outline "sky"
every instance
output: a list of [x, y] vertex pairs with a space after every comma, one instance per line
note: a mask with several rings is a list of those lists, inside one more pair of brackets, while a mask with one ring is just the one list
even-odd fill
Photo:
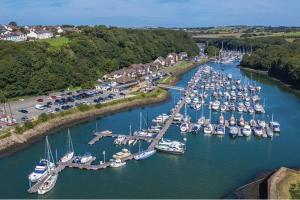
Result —
[[92, 25], [101, 24], [114, 26], [129, 27], [159, 26], [164, 27], [201, 27], [214, 26], [237, 25], [295, 26], [300, 26], [300, 0], [0, 0], [0, 24], [8, 23], [10, 21], [15, 21], [19, 24], [24, 25], [52, 25], [63, 24], [86, 25]]

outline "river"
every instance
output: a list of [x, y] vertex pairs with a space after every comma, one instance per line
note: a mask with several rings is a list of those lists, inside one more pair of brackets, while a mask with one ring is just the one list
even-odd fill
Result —
[[[211, 136], [205, 136], [201, 133], [187, 135], [187, 150], [184, 156], [177, 156], [159, 153], [143, 161], [128, 161], [126, 166], [118, 169], [110, 168], [98, 171], [87, 171], [66, 168], [59, 176], [55, 188], [43, 197], [35, 194], [28, 194], [28, 174], [33, 170], [35, 165], [44, 154], [44, 141], [39, 141], [20, 151], [0, 159], [0, 171], [1, 177], [0, 198], [115, 198], [220, 198], [251, 179], [260, 171], [268, 170], [283, 166], [293, 167], [300, 165], [300, 132], [298, 128], [300, 120], [300, 99], [296, 95], [261, 77], [253, 75], [253, 80], [262, 87], [261, 97], [265, 99], [267, 116], [270, 120], [270, 113], [274, 114], [275, 119], [281, 123], [281, 134], [271, 139], [258, 139], [253, 136], [248, 139], [242, 138], [232, 139], [227, 135], [222, 138]], [[133, 109], [93, 120], [73, 126], [70, 130], [76, 154], [82, 154], [87, 150], [97, 157], [96, 163], [103, 159], [102, 151], [106, 150], [106, 159], [122, 148], [112, 146], [112, 139], [106, 138], [92, 146], [87, 144], [92, 137], [97, 123], [99, 130], [108, 129], [115, 133], [128, 133], [130, 123], [133, 130], [139, 128], [139, 113], [142, 112], [144, 117], [148, 116], [149, 120], [162, 113], [167, 113], [181, 96], [177, 91], [170, 91], [171, 99], [164, 103]], [[63, 129], [48, 137], [54, 153], [56, 148], [60, 157], [66, 150], [67, 130]], [[224, 73], [230, 73], [234, 76], [250, 80], [250, 76], [240, 71], [236, 64], [224, 65]], [[178, 127], [174, 125], [168, 130], [166, 138], [182, 140]], [[196, 67], [183, 75], [177, 85], [184, 87], [195, 72]], [[193, 110], [187, 109], [194, 122], [200, 114]], [[139, 145], [129, 148], [132, 152], [137, 151]], [[217, 64], [208, 63], [216, 69], [221, 70]], [[219, 114], [213, 113], [213, 121], [217, 120]], [[208, 116], [207, 108], [204, 113]]]

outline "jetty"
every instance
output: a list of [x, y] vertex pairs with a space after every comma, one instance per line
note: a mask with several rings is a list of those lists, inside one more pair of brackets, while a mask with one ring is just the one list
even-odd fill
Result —
[[97, 132], [94, 133], [95, 137], [87, 143], [90, 145], [92, 145], [98, 142], [101, 138], [108, 137], [116, 138], [120, 137], [124, 137], [126, 141], [133, 140], [139, 140], [152, 141], [157, 139], [152, 137], [146, 136], [133, 135], [119, 134], [114, 134], [110, 131], [106, 130], [105, 131]]

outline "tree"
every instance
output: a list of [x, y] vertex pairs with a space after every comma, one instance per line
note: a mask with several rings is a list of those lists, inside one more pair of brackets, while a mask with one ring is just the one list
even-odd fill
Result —
[[15, 21], [11, 21], [11, 23], [10, 21], [8, 25], [12, 26], [17, 27], [17, 23]]

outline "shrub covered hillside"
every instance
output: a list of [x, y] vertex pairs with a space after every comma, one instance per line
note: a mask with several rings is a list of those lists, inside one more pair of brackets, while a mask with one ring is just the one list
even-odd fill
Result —
[[255, 69], [268, 71], [269, 75], [289, 84], [298, 89], [300, 89], [300, 40], [295, 40], [294, 42], [277, 45], [269, 45], [264, 48], [258, 48], [249, 56], [244, 56], [244, 57], [241, 63], [242, 66], [251, 68]]
[[165, 30], [144, 30], [113, 28], [107, 28], [99, 25], [95, 27], [82, 27], [82, 32], [65, 35], [68, 39], [58, 45], [51, 45], [51, 41], [26, 42], [16, 43], [5, 41], [0, 41], [0, 88], [6, 97], [12, 97], [26, 95], [41, 94], [50, 91], [65, 88], [71, 86], [81, 86], [86, 87], [91, 85], [98, 78], [104, 74], [109, 72], [129, 65], [135, 63], [144, 63], [149, 62], [160, 56], [164, 56], [170, 52], [178, 52], [185, 51], [191, 56], [195, 55], [199, 52], [197, 46], [191, 37], [186, 33], [181, 31]]

